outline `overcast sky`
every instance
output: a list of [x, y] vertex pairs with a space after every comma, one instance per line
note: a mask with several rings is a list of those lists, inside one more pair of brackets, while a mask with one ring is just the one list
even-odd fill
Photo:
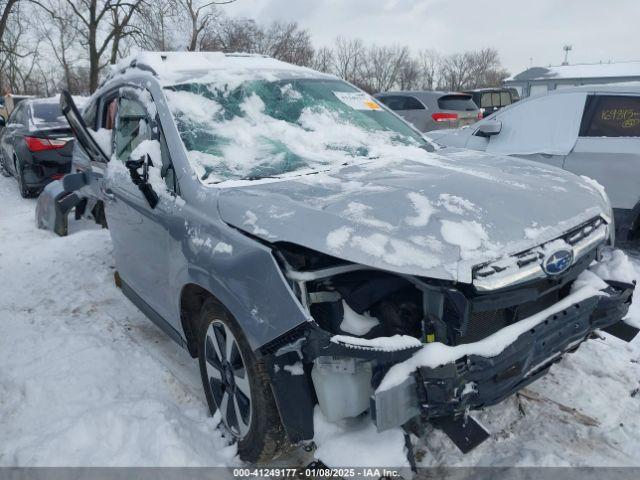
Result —
[[640, 18], [640, 0], [497, 0], [484, 2], [469, 0], [238, 0], [233, 4], [221, 7], [230, 15], [249, 16], [262, 23], [274, 20], [295, 21], [309, 30], [316, 45], [331, 45], [336, 36], [356, 37], [379, 45], [396, 43], [408, 45], [413, 49], [432, 48], [444, 54], [485, 47], [495, 47], [499, 52], [504, 66], [513, 74], [530, 66], [531, 60], [535, 66], [559, 65], [563, 59], [562, 46], [567, 43], [574, 46], [569, 58], [570, 63], [583, 63], [640, 60], [637, 31]]

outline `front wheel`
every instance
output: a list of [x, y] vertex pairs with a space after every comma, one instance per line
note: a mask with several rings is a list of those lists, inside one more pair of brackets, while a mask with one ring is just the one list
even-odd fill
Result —
[[200, 327], [198, 347], [199, 365], [206, 397], [211, 414], [220, 411], [221, 419], [226, 429], [238, 443], [238, 452], [242, 460], [254, 463], [264, 462], [272, 459], [280, 453], [286, 442], [285, 435], [270, 387], [270, 381], [264, 365], [253, 353], [240, 328], [232, 317], [216, 302], [209, 300], [203, 304], [200, 316]]

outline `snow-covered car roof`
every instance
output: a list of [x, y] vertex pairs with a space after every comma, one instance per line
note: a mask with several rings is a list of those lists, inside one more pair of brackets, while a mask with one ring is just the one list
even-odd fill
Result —
[[233, 72], [235, 79], [242, 78], [263, 77], [271, 73], [274, 78], [297, 77], [320, 77], [335, 78], [334, 76], [323, 74], [311, 69], [283, 62], [270, 57], [255, 54], [211, 52], [142, 52], [128, 57], [120, 61], [114, 68], [106, 80], [110, 80], [118, 75], [126, 74], [132, 68], [148, 71], [158, 78], [161, 84], [167, 85], [192, 81], [206, 81], [207, 74], [216, 72], [218, 78], [220, 73], [225, 71]]
[[532, 67], [520, 73], [513, 75], [505, 80], [506, 82], [522, 80], [568, 79], [591, 78], [630, 77], [635, 77], [640, 76], [640, 61], [629, 62], [586, 64], [567, 65], [543, 67]]

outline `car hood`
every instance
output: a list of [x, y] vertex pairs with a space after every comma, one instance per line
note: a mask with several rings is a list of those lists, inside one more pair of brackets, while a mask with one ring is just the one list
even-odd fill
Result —
[[269, 242], [289, 242], [356, 263], [400, 273], [470, 283], [473, 266], [539, 245], [598, 215], [609, 216], [610, 212], [606, 196], [596, 183], [559, 169], [521, 160], [461, 149], [445, 148], [419, 159], [388, 161], [375, 160], [318, 173], [289, 175], [280, 178], [221, 184], [218, 199], [220, 215], [225, 222]]

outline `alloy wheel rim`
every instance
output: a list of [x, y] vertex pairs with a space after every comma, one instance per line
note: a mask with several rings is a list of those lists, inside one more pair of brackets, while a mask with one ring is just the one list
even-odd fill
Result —
[[228, 327], [223, 322], [215, 320], [209, 325], [205, 339], [205, 359], [208, 384], [214, 400], [221, 414], [222, 421], [234, 437], [241, 439], [245, 437], [250, 427], [252, 414], [251, 395], [247, 369], [237, 341]]

